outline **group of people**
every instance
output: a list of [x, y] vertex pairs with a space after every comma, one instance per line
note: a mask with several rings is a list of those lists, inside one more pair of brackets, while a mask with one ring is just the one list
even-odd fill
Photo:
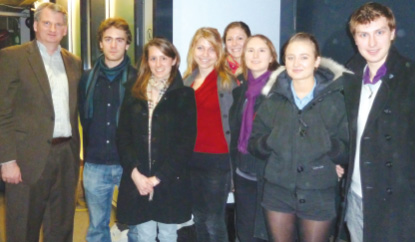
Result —
[[[271, 41], [262, 34], [252, 35], [248, 25], [242, 22], [231, 22], [221, 36], [217, 29], [208, 27], [198, 29], [190, 43], [187, 59], [187, 68], [182, 78], [179, 70], [180, 56], [173, 44], [163, 38], [154, 38], [145, 45], [138, 69], [134, 68], [126, 54], [133, 38], [128, 25], [123, 18], [110, 18], [103, 21], [98, 29], [98, 41], [102, 53], [91, 70], [82, 73], [80, 60], [59, 46], [67, 31], [67, 13], [60, 5], [45, 2], [37, 8], [34, 15], [35, 41], [0, 51], [0, 139], [1, 175], [6, 184], [6, 207], [7, 239], [12, 242], [38, 241], [42, 224], [44, 241], [72, 241], [76, 186], [78, 178], [79, 154], [78, 113], [82, 125], [85, 163], [83, 173], [85, 193], [90, 219], [86, 241], [110, 241], [109, 224], [114, 186], [119, 186], [117, 209], [118, 222], [129, 225], [128, 241], [153, 241], [168, 242], [177, 240], [177, 225], [193, 219], [198, 241], [228, 242], [225, 214], [228, 193], [234, 191], [236, 208], [235, 224], [238, 241], [328, 242], [336, 223], [341, 231], [345, 220], [353, 242], [414, 241], [415, 235], [415, 125], [415, 65], [399, 54], [392, 44], [396, 34], [396, 22], [391, 8], [372, 1], [360, 7], [351, 16], [349, 26], [359, 53], [345, 67], [321, 56], [318, 43], [311, 34], [301, 32], [292, 36], [284, 46], [282, 59], [285, 66], [279, 64], [277, 52]], [[344, 203], [340, 210], [336, 202], [341, 179], [346, 180], [343, 187]]]

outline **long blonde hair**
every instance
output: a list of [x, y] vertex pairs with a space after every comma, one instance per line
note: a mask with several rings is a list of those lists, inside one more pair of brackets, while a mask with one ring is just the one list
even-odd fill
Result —
[[220, 87], [226, 89], [230, 89], [232, 85], [233, 80], [232, 78], [232, 74], [229, 68], [226, 64], [226, 58], [224, 58], [225, 53], [224, 52], [222, 44], [221, 37], [217, 29], [209, 27], [203, 27], [198, 29], [192, 39], [189, 49], [187, 59], [187, 69], [184, 74], [184, 79], [191, 75], [195, 69], [199, 68], [194, 58], [194, 54], [196, 47], [196, 45], [199, 40], [203, 38], [207, 40], [211, 44], [215, 51], [217, 56], [217, 60], [214, 66], [214, 68], [221, 80]]

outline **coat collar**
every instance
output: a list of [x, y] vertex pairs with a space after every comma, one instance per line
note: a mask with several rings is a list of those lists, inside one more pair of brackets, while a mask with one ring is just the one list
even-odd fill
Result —
[[[389, 52], [386, 62], [387, 72], [382, 79], [382, 83], [376, 96], [369, 115], [366, 126], [368, 127], [380, 114], [387, 104], [390, 97], [390, 93], [397, 87], [398, 83], [406, 80], [400, 80], [399, 75], [405, 72], [404, 69], [405, 68], [412, 63], [408, 60], [400, 55], [394, 46], [392, 46]], [[344, 84], [345, 100], [350, 119], [349, 121], [353, 130], [357, 130], [357, 118], [360, 101], [360, 95], [362, 86], [363, 70], [366, 65], [366, 61], [358, 52], [349, 62], [347, 66], [354, 71], [355, 74], [353, 78], [349, 79]]]
[[49, 82], [45, 67], [41, 56], [40, 51], [36, 42], [36, 40], [33, 40], [29, 45], [27, 58], [34, 74], [35, 74], [36, 79], [39, 83], [43, 92], [51, 105], [53, 106], [51, 91]]
[[182, 77], [179, 71], [178, 71], [176, 75], [173, 79], [172, 83], [171, 83], [166, 91], [166, 93], [180, 88], [184, 87], [184, 86], [183, 82]]

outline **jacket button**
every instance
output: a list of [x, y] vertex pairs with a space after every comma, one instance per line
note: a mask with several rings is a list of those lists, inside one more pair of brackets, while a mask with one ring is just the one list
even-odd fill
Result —
[[55, 119], [55, 117], [53, 116], [51, 116], [51, 120], [54, 121]]
[[224, 113], [223, 118], [228, 118], [228, 116], [229, 115], [225, 114]]
[[218, 95], [222, 98], [224, 95], [225, 94], [221, 93]]
[[392, 194], [392, 188], [387, 188], [386, 191], [388, 194]]
[[53, 140], [49, 139], [48, 138], [47, 143], [51, 144], [53, 142], [51, 141]]
[[157, 161], [153, 160], [151, 162], [152, 164], [156, 164], [154, 163]]
[[298, 166], [297, 168], [297, 172], [300, 173], [304, 171], [304, 170], [303, 166]]
[[226, 135], [229, 135], [230, 133], [230, 131], [226, 131]]
[[300, 133], [299, 131], [301, 137], [304, 137], [306, 134], [306, 130], [302, 129], [300, 129]]
[[389, 141], [390, 140], [392, 139], [391, 135], [387, 134], [385, 135], [385, 139]]
[[384, 109], [384, 113], [386, 114], [390, 114], [393, 112], [391, 110], [387, 108], [388, 109]]
[[307, 201], [305, 199], [301, 199], [300, 198], [299, 203], [305, 203]]
[[385, 163], [386, 166], [390, 168], [392, 167], [392, 163], [393, 162], [389, 161]]

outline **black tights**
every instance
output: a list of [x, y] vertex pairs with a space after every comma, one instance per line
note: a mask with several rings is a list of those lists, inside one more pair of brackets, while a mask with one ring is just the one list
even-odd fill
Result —
[[295, 214], [291, 214], [267, 210], [268, 209], [264, 209], [270, 235], [270, 241], [277, 242], [292, 242], [296, 241], [296, 224], [298, 219], [299, 231], [300, 231], [298, 241], [307, 242], [329, 242], [329, 234], [332, 223], [332, 220], [324, 221], [319, 221], [303, 219], [298, 218]]

